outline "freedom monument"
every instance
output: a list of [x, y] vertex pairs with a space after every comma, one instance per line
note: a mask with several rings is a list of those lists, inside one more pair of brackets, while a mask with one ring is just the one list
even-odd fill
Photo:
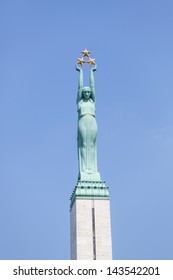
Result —
[[[77, 100], [78, 122], [77, 142], [78, 152], [78, 161], [79, 171], [78, 180], [70, 198], [71, 203], [70, 206], [70, 232], [71, 254], [71, 260], [112, 260], [112, 255], [111, 227], [110, 216], [110, 209], [109, 192], [105, 182], [101, 180], [101, 177], [97, 167], [97, 149], [96, 145], [97, 133], [97, 124], [95, 115], [96, 107], [96, 99], [94, 77], [94, 72], [96, 71], [97, 67], [94, 59], [90, 57], [90, 52], [86, 48], [82, 53], [82, 58], [78, 58], [76, 65], [76, 69], [79, 73]], [[83, 80], [83, 73], [82, 66], [87, 63], [91, 66], [90, 71], [90, 87], [84, 87]]]

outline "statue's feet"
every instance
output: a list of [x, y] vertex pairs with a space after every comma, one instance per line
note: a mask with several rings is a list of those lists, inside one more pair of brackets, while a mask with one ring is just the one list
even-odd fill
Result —
[[83, 171], [85, 172], [83, 173], [92, 174], [95, 172], [91, 169], [87, 169]]
[[[99, 172], [93, 172], [93, 170], [89, 170], [85, 170], [85, 172], [80, 172], [79, 175], [79, 180], [84, 181], [99, 181], [101, 180]], [[90, 172], [92, 171], [92, 173]]]

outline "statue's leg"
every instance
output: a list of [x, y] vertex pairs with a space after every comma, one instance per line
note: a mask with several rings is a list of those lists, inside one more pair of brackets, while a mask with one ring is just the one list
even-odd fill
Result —
[[85, 171], [87, 167], [87, 146], [86, 148], [87, 142], [87, 133], [86, 126], [85, 122], [81, 119], [79, 122], [78, 131], [78, 147], [79, 163], [79, 168], [80, 172], [85, 172]]
[[90, 116], [90, 121], [88, 125], [87, 141], [88, 141], [87, 145], [88, 159], [88, 169], [92, 170], [92, 172], [97, 172], [96, 152], [96, 146], [97, 128], [97, 124], [95, 118], [91, 117]]

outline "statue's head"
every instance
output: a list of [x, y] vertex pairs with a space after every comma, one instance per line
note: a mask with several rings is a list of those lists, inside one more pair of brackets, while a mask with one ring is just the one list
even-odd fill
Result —
[[91, 91], [90, 87], [83, 87], [82, 93], [82, 97], [87, 100], [89, 99], [91, 95]]

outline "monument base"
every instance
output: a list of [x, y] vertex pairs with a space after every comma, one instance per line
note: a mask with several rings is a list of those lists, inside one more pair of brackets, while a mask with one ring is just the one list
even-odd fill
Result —
[[111, 260], [112, 258], [111, 226], [110, 219], [110, 205], [108, 188], [103, 181], [94, 182], [88, 181], [79, 181], [73, 192], [71, 196], [70, 224], [71, 236], [71, 260]]

